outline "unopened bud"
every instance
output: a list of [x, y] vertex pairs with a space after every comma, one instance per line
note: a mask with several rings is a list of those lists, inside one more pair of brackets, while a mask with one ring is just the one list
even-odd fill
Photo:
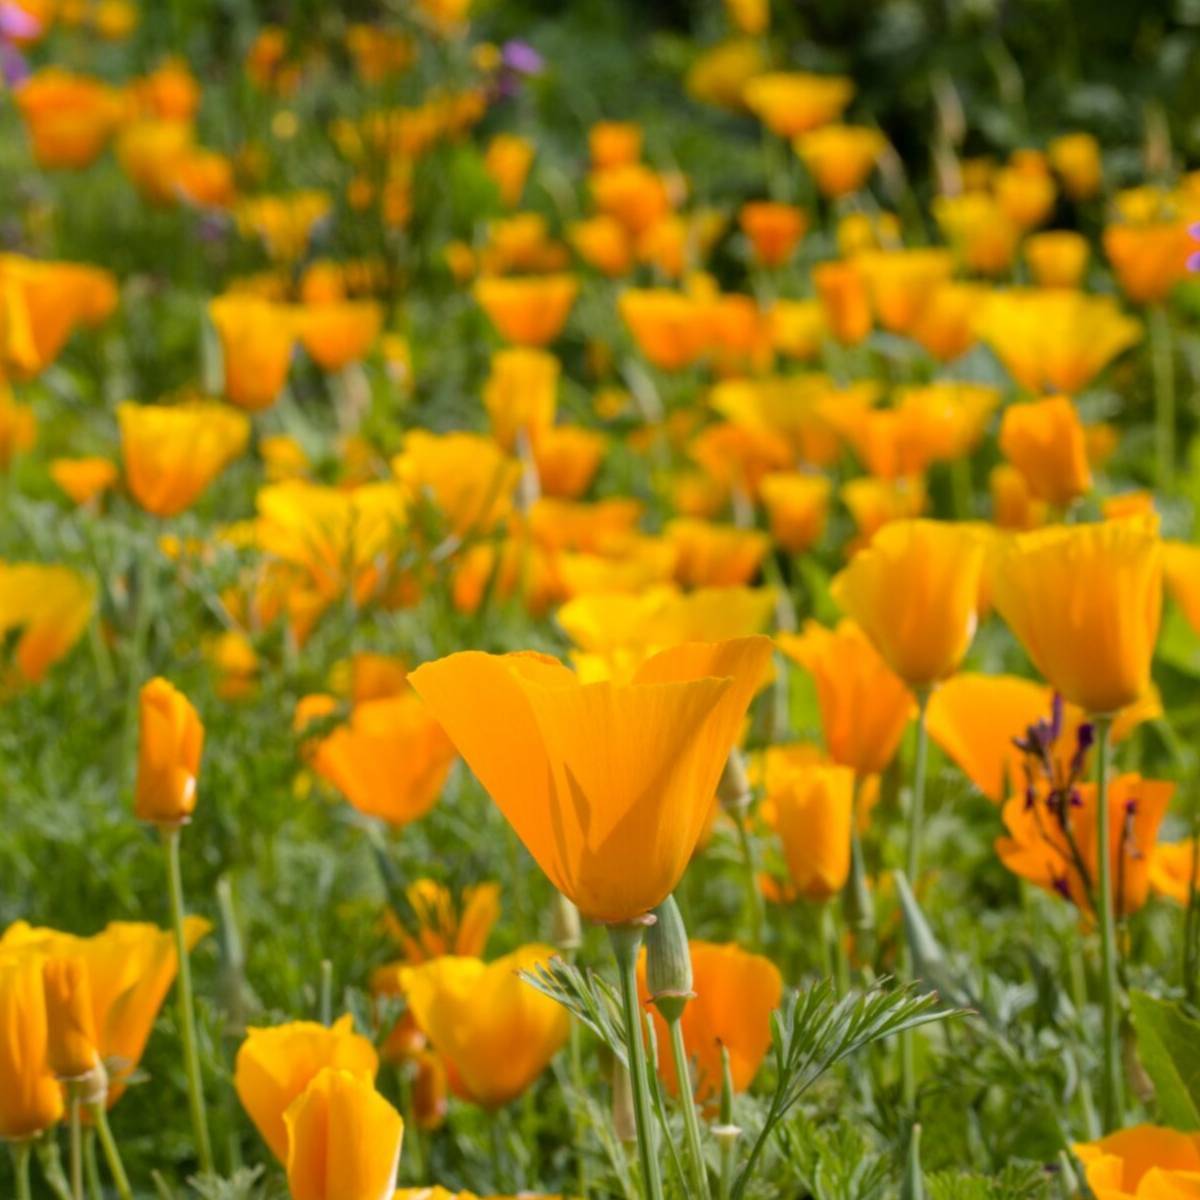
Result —
[[680, 1018], [688, 1001], [693, 995], [693, 975], [686, 930], [677, 904], [671, 895], [654, 910], [657, 921], [647, 929], [645, 936], [646, 956], [646, 986], [650, 998], [666, 1021], [672, 1023]]
[[556, 892], [552, 913], [552, 942], [559, 950], [565, 953], [577, 950], [582, 942], [581, 924], [579, 911], [571, 901], [560, 893]]
[[750, 783], [746, 772], [744, 759], [739, 750], [735, 747], [729, 754], [718, 785], [717, 794], [721, 804], [727, 811], [736, 816], [746, 810], [750, 804]]
[[618, 1139], [625, 1144], [632, 1144], [637, 1139], [637, 1132], [632, 1085], [629, 1072], [619, 1059], [613, 1058], [611, 1079], [612, 1095], [612, 1119], [614, 1131]]

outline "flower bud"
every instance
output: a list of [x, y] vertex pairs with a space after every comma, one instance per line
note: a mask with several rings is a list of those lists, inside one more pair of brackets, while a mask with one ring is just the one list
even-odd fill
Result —
[[185, 695], [163, 678], [157, 677], [146, 683], [141, 690], [138, 770], [134, 812], [138, 818], [161, 825], [178, 825], [189, 819], [196, 802], [196, 786], [205, 731], [197, 713]]
[[722, 806], [735, 817], [749, 808], [751, 791], [744, 760], [739, 750], [735, 747], [730, 753], [718, 784], [717, 794]]
[[47, 1057], [50, 1068], [60, 1080], [78, 1080], [91, 1072], [100, 1064], [88, 973], [84, 961], [76, 957], [54, 957], [42, 964], [47, 1024]]
[[685, 927], [677, 904], [671, 895], [653, 912], [657, 919], [645, 932], [646, 960], [646, 985], [649, 996], [665, 1020], [669, 1023], [679, 1020], [688, 1001], [693, 995], [693, 976], [690, 951]]

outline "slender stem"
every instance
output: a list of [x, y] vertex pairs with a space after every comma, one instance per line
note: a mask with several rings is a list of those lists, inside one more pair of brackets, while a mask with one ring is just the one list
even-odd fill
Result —
[[104, 1200], [99, 1174], [99, 1170], [96, 1152], [96, 1134], [94, 1128], [90, 1128], [85, 1131], [85, 1170], [89, 1200]]
[[698, 1199], [707, 1200], [711, 1195], [692, 1086], [681, 1020], [678, 1018], [669, 1022], [670, 1041], [680, 1103], [683, 1111], [685, 1134], [687, 1140], [695, 1194]]
[[333, 966], [330, 959], [322, 959], [320, 966], [320, 982], [319, 1003], [320, 1023], [328, 1027], [332, 1024], [333, 990]]
[[92, 1105], [90, 1110], [93, 1118], [95, 1129], [103, 1151], [114, 1185], [121, 1200], [132, 1200], [133, 1194], [118, 1147], [109, 1125], [105, 1103], [101, 1101]]
[[853, 935], [853, 959], [856, 965], [871, 962], [874, 956], [874, 910], [866, 868], [859, 825], [862, 783], [861, 777], [856, 776], [854, 786], [854, 800], [851, 829], [851, 869], [843, 894], [843, 912], [845, 923]]
[[650, 1200], [664, 1200], [658, 1160], [655, 1151], [647, 1067], [637, 996], [636, 963], [642, 939], [642, 926], [635, 924], [609, 926], [610, 939], [618, 967], [632, 1087], [638, 1148], [645, 1191]]
[[[921, 844], [924, 812], [926, 765], [928, 741], [926, 716], [930, 691], [925, 687], [917, 693], [918, 705], [913, 780], [909, 816], [906, 861], [906, 873], [912, 887], [916, 889], [920, 870]], [[908, 1114], [916, 1116], [916, 1075], [914, 1030], [903, 1030], [898, 1038], [901, 1063], [902, 1099]], [[913, 966], [909, 947], [905, 942], [903, 950], [904, 977], [911, 980]]]
[[1165, 306], [1160, 304], [1150, 310], [1149, 316], [1155, 408], [1157, 476], [1159, 487], [1168, 491], [1173, 487], [1175, 462], [1175, 385], [1171, 329]]
[[1195, 1004], [1197, 991], [1196, 952], [1196, 918], [1198, 898], [1197, 876], [1200, 871], [1200, 812], [1196, 812], [1192, 820], [1192, 846], [1187, 904], [1184, 914], [1183, 926], [1182, 971], [1185, 995], [1190, 1003]]
[[29, 1162], [31, 1150], [29, 1140], [10, 1143], [10, 1150], [13, 1160], [16, 1190], [16, 1200], [31, 1200], [31, 1192]]
[[83, 1159], [81, 1106], [78, 1085], [70, 1082], [67, 1086], [69, 1122], [69, 1167], [71, 1194], [74, 1200], [83, 1200]]
[[504, 1189], [507, 1182], [507, 1171], [504, 1164], [504, 1156], [501, 1138], [500, 1123], [493, 1114], [493, 1119], [488, 1121], [489, 1131], [489, 1143], [494, 1185], [498, 1189]]
[[[587, 1200], [589, 1192], [588, 1164], [583, 1145], [588, 1122], [586, 1108], [583, 1101], [585, 1091], [579, 1021], [572, 1015], [569, 1028], [568, 1057], [571, 1083], [574, 1093], [573, 1102], [576, 1143], [575, 1147], [577, 1179], [576, 1189], [580, 1200]], [[574, 962], [575, 952], [568, 949], [566, 956], [570, 962]]]
[[156, 600], [157, 566], [157, 539], [151, 538], [138, 560], [134, 620], [128, 667], [124, 738], [125, 749], [124, 762], [137, 762], [133, 752], [136, 742], [139, 714], [139, 693], [144, 674], [144, 665]]
[[749, 944], [751, 949], [760, 948], [762, 941], [765, 913], [762, 897], [758, 887], [754, 854], [750, 836], [748, 814], [745, 808], [739, 808], [732, 813], [735, 822], [742, 858], [746, 896]]
[[1104, 1133], [1121, 1128], [1124, 1114], [1124, 1092], [1119, 1038], [1117, 965], [1110, 836], [1110, 818], [1108, 796], [1108, 770], [1109, 745], [1112, 720], [1109, 715], [1094, 718], [1097, 737], [1097, 820], [1096, 834], [1098, 883], [1098, 915], [1101, 944], [1101, 995], [1103, 1018], [1103, 1042], [1102, 1053], [1103, 1071], [1102, 1114]]
[[205, 1108], [196, 1033], [196, 1026], [190, 962], [184, 927], [184, 907], [179, 847], [181, 828], [177, 826], [163, 826], [162, 833], [170, 898], [171, 914], [178, 960], [178, 978], [177, 983], [178, 1015], [188, 1087], [190, 1111], [198, 1158], [202, 1174], [212, 1174], [214, 1169]]
[[[57, 1138], [52, 1137], [43, 1137], [34, 1142], [34, 1152], [39, 1162], [43, 1179], [58, 1200], [71, 1200], [70, 1185], [63, 1171]], [[88, 1158], [93, 1140], [90, 1130], [84, 1130], [84, 1147], [85, 1169], [90, 1170]], [[99, 1189], [88, 1175], [88, 1191], [93, 1200], [98, 1195]]]

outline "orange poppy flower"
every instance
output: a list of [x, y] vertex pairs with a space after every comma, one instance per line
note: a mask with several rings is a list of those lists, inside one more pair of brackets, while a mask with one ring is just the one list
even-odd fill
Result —
[[1095, 138], [1088, 133], [1069, 133], [1056, 138], [1049, 143], [1048, 156], [1051, 164], [1063, 183], [1064, 190], [1075, 201], [1088, 200], [1098, 193], [1102, 184], [1102, 167], [1099, 146]]
[[474, 295], [502, 337], [518, 345], [545, 346], [556, 338], [562, 330], [577, 295], [578, 282], [572, 275], [561, 274], [522, 278], [483, 277], [474, 286]]
[[951, 277], [954, 265], [951, 252], [935, 249], [898, 249], [865, 252], [855, 257], [854, 265], [865, 281], [877, 321], [882, 328], [898, 334], [910, 334], [920, 320], [932, 294]]
[[157, 677], [144, 684], [140, 693], [139, 743], [137, 783], [135, 794], [135, 814], [139, 819], [162, 825], [175, 825], [189, 820], [195, 806], [198, 775], [204, 740], [204, 728], [198, 714], [186, 696], [162, 677]]
[[872, 313], [870, 297], [865, 280], [855, 261], [836, 261], [823, 263], [813, 269], [812, 277], [825, 314], [827, 326], [839, 342], [849, 345], [856, 345], [867, 337], [872, 327]]
[[1195, 247], [1185, 220], [1165, 220], [1140, 224], [1119, 224], [1106, 227], [1103, 237], [1104, 248], [1123, 292], [1133, 303], [1151, 305], [1164, 302], [1177, 283], [1187, 277], [1188, 260]]
[[1010, 268], [1015, 255], [1018, 239], [1018, 230], [993, 197], [981, 192], [967, 192], [958, 196], [939, 196], [934, 199], [932, 209], [935, 220], [959, 259], [968, 270], [987, 276], [1001, 275]]
[[940, 362], [949, 362], [959, 357], [977, 343], [978, 337], [975, 327], [975, 320], [986, 292], [983, 286], [956, 282], [940, 283], [928, 293], [924, 306], [907, 333]]
[[781, 886], [770, 880], [769, 899], [788, 900], [801, 896], [812, 901], [824, 902], [842, 892], [850, 873], [851, 835], [854, 812], [855, 771], [848, 766], [814, 764], [792, 768], [767, 787], [759, 812], [765, 822], [780, 838], [789, 879]]
[[888, 144], [882, 134], [874, 128], [831, 124], [800, 134], [793, 146], [813, 177], [821, 194], [831, 199], [851, 195], [863, 187]]
[[545, 431], [553, 425], [557, 401], [558, 382], [561, 369], [558, 359], [546, 351], [521, 346], [498, 351], [492, 357], [490, 374], [484, 385], [483, 397], [484, 405], [490, 419], [493, 437], [506, 450], [511, 452], [517, 444], [519, 435], [524, 435], [531, 447], [537, 445]]
[[49, 66], [30, 76], [15, 92], [15, 99], [30, 138], [35, 160], [43, 168], [81, 169], [89, 165], [102, 153], [119, 119], [120, 107], [116, 93], [109, 86], [94, 78]]
[[796, 72], [759, 74], [745, 85], [743, 96], [746, 106], [775, 134], [784, 138], [792, 138], [837, 120], [853, 97], [855, 89], [853, 82], [845, 76], [825, 76]]
[[573, 223], [568, 230], [569, 240], [583, 261], [610, 278], [618, 278], [628, 273], [633, 264], [633, 244], [624, 226], [615, 218], [602, 213], [585, 220]]
[[1038, 286], [1044, 288], [1076, 288], [1081, 285], [1087, 268], [1090, 251], [1089, 243], [1083, 235], [1069, 229], [1035, 234], [1024, 243], [1024, 255]]
[[770, 655], [770, 641], [755, 637], [710, 644], [686, 644], [648, 658], [629, 683], [583, 683], [559, 662], [537, 654], [494, 656], [465, 651], [416, 669], [412, 683], [549, 878], [588, 918], [622, 923], [649, 912], [675, 888], [698, 840], [724, 763]]
[[1015, 467], [1005, 462], [993, 468], [989, 475], [989, 489], [992, 503], [993, 521], [998, 528], [1019, 532], [1031, 530], [1046, 523], [1048, 516], [1048, 505], [1033, 496], [1025, 475]]
[[668, 522], [664, 530], [665, 539], [677, 552], [675, 575], [678, 582], [689, 587], [740, 585], [748, 583], [757, 573], [763, 558], [769, 549], [769, 539], [761, 531], [685, 518], [677, 518]]
[[344, 301], [307, 306], [299, 311], [295, 319], [299, 337], [310, 357], [325, 372], [335, 372], [364, 357], [371, 348], [382, 326], [382, 310], [380, 305], [372, 301]]
[[590, 160], [593, 167], [600, 170], [635, 162], [640, 158], [642, 143], [642, 129], [633, 122], [601, 121], [591, 126], [588, 132], [588, 141]]
[[752, 248], [756, 261], [767, 267], [780, 266], [789, 259], [808, 227], [807, 214], [796, 206], [768, 201], [745, 203], [739, 211], [739, 223]]
[[0, 940], [0, 1029], [5, 1033], [0, 1039], [0, 1074], [6, 1082], [0, 1093], [0, 1138], [22, 1140], [38, 1135], [55, 1124], [64, 1110], [62, 1090], [49, 1064], [47, 1015], [41, 958], [37, 954], [6, 949]]
[[1084, 430], [1072, 401], [1063, 395], [1039, 401], [1011, 405], [1004, 411], [999, 434], [999, 446], [1006, 458], [1020, 471], [1033, 495], [1058, 509], [1065, 509], [1091, 489], [1092, 477], [1087, 457]]
[[707, 347], [707, 330], [700, 316], [700, 307], [692, 297], [682, 293], [665, 289], [629, 289], [622, 293], [618, 302], [619, 312], [646, 358], [654, 365], [665, 371], [681, 370], [695, 363]]
[[667, 217], [671, 209], [671, 199], [664, 178], [646, 165], [636, 162], [629, 162], [597, 171], [589, 177], [589, 185], [597, 210], [602, 214], [616, 219], [633, 239], [639, 238]]
[[544, 496], [553, 498], [576, 499], [589, 489], [608, 447], [608, 441], [603, 434], [580, 426], [560, 425], [551, 427], [542, 432], [534, 446], [534, 459], [541, 491]]
[[272, 406], [285, 385], [292, 357], [296, 331], [295, 311], [290, 307], [248, 294], [230, 293], [213, 299], [209, 305], [209, 314], [222, 345], [226, 399], [239, 407], [251, 411], [258, 411]]
[[811, 548], [822, 537], [827, 519], [832, 484], [823, 476], [794, 472], [766, 474], [762, 480], [759, 489], [760, 498], [767, 513], [771, 535], [779, 546], [793, 554], [800, 554]]
[[536, 152], [533, 143], [517, 135], [502, 133], [492, 138], [484, 154], [484, 169], [497, 187], [502, 203], [509, 208], [514, 208], [519, 204], [529, 170]]

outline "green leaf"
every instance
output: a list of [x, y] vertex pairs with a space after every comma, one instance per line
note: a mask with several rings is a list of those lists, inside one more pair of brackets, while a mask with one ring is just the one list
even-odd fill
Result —
[[1200, 1130], [1200, 1023], [1185, 1014], [1179, 1004], [1159, 999], [1134, 989], [1130, 996], [1133, 1022], [1143, 1065], [1155, 1086], [1160, 1121], [1173, 1128], [1187, 1132]]

